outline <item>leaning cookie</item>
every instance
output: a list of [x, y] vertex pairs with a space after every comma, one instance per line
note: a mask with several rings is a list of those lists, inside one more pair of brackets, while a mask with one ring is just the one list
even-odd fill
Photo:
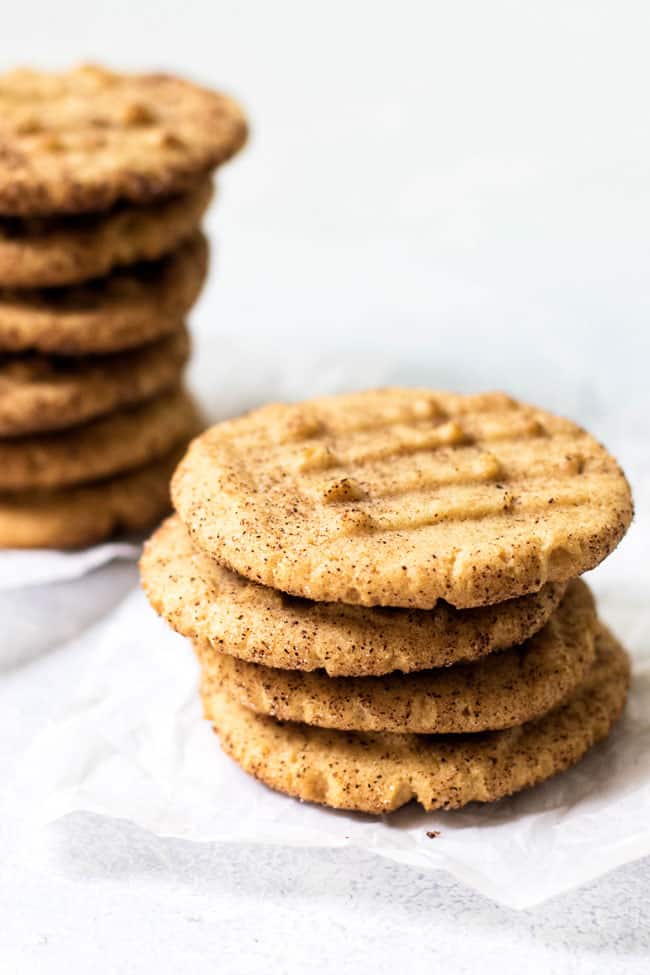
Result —
[[8, 438], [58, 430], [79, 425], [102, 415], [143, 402], [179, 384], [182, 369], [189, 355], [189, 334], [183, 325], [174, 334], [141, 348], [108, 356], [70, 359], [47, 358], [40, 355], [10, 356], [0, 363], [0, 436]]
[[202, 668], [204, 687], [224, 688], [235, 700], [260, 714], [267, 714], [281, 720], [349, 731], [383, 731], [425, 734], [472, 733], [511, 727], [536, 719], [559, 705], [581, 684], [594, 661], [595, 606], [587, 586], [578, 579], [570, 585], [564, 599], [544, 627], [524, 643], [472, 663], [408, 674], [387, 674], [381, 677], [330, 677], [320, 671], [307, 673], [283, 670], [246, 662], [201, 644], [195, 645]]
[[474, 660], [498, 650], [523, 642], [545, 624], [566, 591], [564, 583], [548, 583], [538, 592], [493, 606], [460, 611], [440, 601], [433, 610], [382, 609], [297, 599], [241, 577], [215, 562], [193, 544], [177, 515], [167, 520], [146, 544], [140, 565], [142, 584], [152, 606], [175, 630], [197, 641], [245, 660], [275, 668], [310, 671], [322, 668], [331, 676], [381, 675], [398, 670], [406, 672], [443, 667], [464, 660]]
[[177, 445], [187, 442], [201, 427], [196, 404], [184, 390], [172, 390], [136, 407], [121, 410], [69, 430], [32, 436], [0, 442], [0, 492], [19, 492], [37, 489], [50, 489], [102, 479], [146, 464], [162, 456]]
[[541, 782], [577, 763], [591, 747], [607, 736], [624, 707], [629, 681], [629, 661], [624, 649], [603, 626], [597, 637], [597, 657], [584, 682], [563, 705], [541, 718], [518, 727], [475, 735], [447, 736], [332, 731], [303, 724], [283, 723], [245, 708], [223, 689], [216, 691], [210, 686], [202, 690], [205, 716], [212, 721], [224, 750], [245, 770], [270, 787], [297, 798], [338, 808], [380, 814], [392, 811], [414, 799], [427, 810], [459, 808], [471, 802], [494, 801]]
[[0, 288], [29, 289], [69, 285], [106, 275], [114, 269], [144, 261], [156, 260], [170, 252], [195, 233], [212, 196], [212, 185], [209, 178], [204, 178], [186, 193], [148, 206], [136, 207], [120, 206], [108, 212], [90, 216], [26, 221], [0, 218]]
[[23, 492], [19, 494], [0, 494], [0, 547], [28, 549], [43, 548], [73, 549], [97, 543], [120, 533], [144, 531], [157, 523], [170, 509], [169, 480], [182, 452], [176, 449], [160, 459], [130, 472], [97, 482], [60, 490]]
[[229, 158], [245, 143], [247, 128], [241, 109], [231, 98], [167, 74], [125, 74], [94, 66], [82, 66], [62, 73], [21, 69], [0, 76], [0, 209], [1, 213], [25, 216], [59, 213], [81, 213], [106, 210], [122, 199], [136, 205], [156, 202], [163, 197], [187, 191], [202, 175]]

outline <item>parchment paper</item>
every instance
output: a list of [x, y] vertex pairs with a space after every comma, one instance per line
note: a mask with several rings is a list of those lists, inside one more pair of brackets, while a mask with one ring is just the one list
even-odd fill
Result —
[[[74, 704], [16, 760], [17, 775], [8, 790], [27, 827], [45, 823], [79, 810], [130, 820], [155, 833], [192, 840], [318, 846], [356, 846], [425, 870], [444, 870], [506, 906], [525, 908], [595, 878], [625, 862], [650, 854], [650, 563], [647, 557], [647, 535], [650, 522], [650, 472], [645, 435], [633, 410], [626, 419], [600, 411], [600, 434], [610, 438], [634, 486], [637, 520], [619, 549], [589, 579], [597, 594], [600, 614], [634, 655], [634, 679], [627, 712], [611, 737], [574, 769], [537, 788], [496, 804], [443, 814], [425, 814], [413, 805], [382, 819], [327, 810], [277, 795], [243, 773], [220, 751], [217, 738], [202, 718], [197, 693], [197, 669], [190, 646], [158, 620], [137, 589], [82, 637], [88, 668]], [[267, 375], [241, 360], [215, 376], [220, 358], [203, 357], [212, 363], [210, 378], [202, 370], [196, 375], [211, 416], [230, 414], [267, 398], [285, 398], [358, 385], [349, 361], [342, 367], [333, 359]], [[368, 384], [404, 378], [378, 366], [369, 377], [367, 363], [358, 365]], [[84, 570], [82, 560], [51, 559], [59, 571]], [[35, 589], [34, 607], [42, 605]], [[0, 568], [0, 585], [8, 577]]]
[[134, 561], [138, 558], [141, 548], [139, 540], [109, 542], [70, 552], [43, 549], [31, 550], [0, 550], [0, 593], [23, 588], [63, 582], [77, 579], [111, 561], [118, 559]]
[[[597, 586], [602, 614], [635, 653], [635, 675], [628, 711], [610, 739], [572, 770], [539, 787], [490, 806], [474, 805], [461, 812], [426, 814], [413, 805], [382, 819], [326, 810], [275, 794], [240, 771], [220, 750], [217, 739], [201, 716], [197, 692], [197, 669], [190, 646], [155, 617], [141, 593], [134, 590], [111, 616], [88, 636], [93, 654], [75, 706], [33, 744], [20, 762], [14, 797], [39, 825], [74, 811], [84, 810], [130, 820], [158, 834], [194, 840], [317, 846], [355, 846], [427, 870], [444, 869], [487, 896], [511, 907], [525, 908], [594, 878], [627, 861], [650, 853], [650, 614], [644, 589], [632, 587], [624, 578], [618, 586], [604, 577]], [[427, 831], [438, 831], [440, 835], [429, 839]]]

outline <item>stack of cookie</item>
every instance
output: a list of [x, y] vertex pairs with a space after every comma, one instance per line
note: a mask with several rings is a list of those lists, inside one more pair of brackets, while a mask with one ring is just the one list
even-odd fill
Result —
[[73, 547], [97, 541], [119, 530], [134, 530], [155, 524], [169, 507], [168, 482], [174, 467], [199, 423], [196, 407], [182, 386], [182, 373], [190, 348], [184, 317], [199, 294], [207, 267], [207, 246], [198, 226], [212, 195], [212, 171], [243, 144], [247, 130], [240, 109], [228, 98], [173, 77], [162, 75], [122, 75], [87, 66], [60, 75], [18, 70], [0, 78], [0, 547]]
[[463, 395], [397, 388], [317, 399], [298, 405], [271, 405], [214, 427], [195, 440], [175, 473], [171, 491], [177, 513], [147, 543], [141, 565], [144, 588], [153, 607], [194, 644], [201, 666], [204, 710], [220, 735], [222, 746], [244, 769], [278, 791], [335, 807], [383, 814], [415, 798], [426, 809], [460, 807], [472, 801], [490, 801], [535, 784], [572, 765], [609, 732], [625, 703], [629, 670], [627, 654], [597, 618], [593, 598], [579, 574], [595, 566], [618, 544], [632, 518], [631, 495], [624, 475], [602, 446], [575, 424], [500, 394]]

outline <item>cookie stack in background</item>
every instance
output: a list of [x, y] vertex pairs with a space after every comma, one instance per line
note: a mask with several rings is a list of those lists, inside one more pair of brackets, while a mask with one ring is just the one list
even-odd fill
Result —
[[169, 508], [168, 480], [189, 439], [201, 428], [197, 408], [181, 384], [190, 345], [184, 318], [200, 292], [207, 269], [207, 245], [199, 226], [213, 193], [212, 171], [244, 145], [247, 125], [237, 105], [224, 96], [165, 74], [123, 75], [95, 67], [84, 67], [60, 74], [18, 70], [0, 78], [0, 547], [76, 547], [94, 542], [118, 532], [141, 529], [156, 523]]
[[194, 441], [173, 477], [172, 495], [177, 514], [161, 526], [146, 546], [140, 567], [150, 604], [180, 633], [192, 639], [201, 665], [203, 706], [226, 751], [241, 767], [268, 785], [293, 796], [339, 808], [383, 814], [415, 798], [425, 809], [460, 807], [472, 801], [491, 801], [536, 784], [573, 764], [608, 733], [624, 707], [629, 677], [628, 656], [597, 617], [591, 592], [578, 576], [608, 556], [626, 531], [633, 513], [629, 487], [618, 465], [602, 446], [575, 424], [497, 393], [466, 396], [398, 388], [322, 398], [297, 405], [273, 404], [211, 428]]

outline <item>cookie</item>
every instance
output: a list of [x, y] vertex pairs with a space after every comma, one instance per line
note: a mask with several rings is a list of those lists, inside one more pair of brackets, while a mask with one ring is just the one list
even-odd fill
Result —
[[171, 482], [174, 505], [198, 546], [241, 575], [271, 587], [313, 600], [429, 609], [441, 598], [459, 609], [492, 604], [539, 590], [547, 581], [564, 582], [597, 565], [615, 547], [630, 523], [633, 509], [629, 487], [618, 465], [600, 444], [574, 423], [497, 393], [468, 396], [395, 388], [315, 399], [298, 405], [272, 404], [209, 429], [193, 443]]
[[505, 602], [498, 606], [459, 611], [442, 602], [430, 611], [371, 608], [302, 600], [247, 580], [218, 564], [193, 545], [178, 516], [168, 519], [147, 543], [140, 563], [142, 584], [154, 609], [182, 634], [240, 658], [272, 667], [306, 671], [322, 668], [331, 676], [379, 675], [398, 670], [407, 672], [445, 666], [461, 660], [471, 660], [524, 641], [542, 627], [561, 600], [566, 585], [548, 582], [538, 593]]
[[604, 627], [596, 639], [597, 659], [580, 688], [562, 706], [537, 720], [515, 728], [472, 735], [432, 736], [407, 734], [343, 732], [290, 723], [283, 724], [270, 717], [258, 715], [235, 701], [226, 691], [203, 690], [204, 712], [219, 734], [222, 748], [245, 770], [272, 788], [298, 798], [338, 808], [377, 814], [390, 812], [415, 798], [426, 810], [459, 808], [473, 801], [494, 801], [541, 782], [576, 763], [596, 743], [606, 737], [624, 707], [629, 678], [629, 662], [624, 649]]
[[81, 424], [101, 415], [142, 402], [179, 384], [181, 372], [189, 354], [189, 335], [184, 325], [175, 333], [154, 343], [138, 349], [103, 357], [77, 358], [46, 358], [39, 354], [22, 356], [0, 357], [0, 437], [14, 437], [39, 432], [53, 431]]
[[0, 219], [0, 288], [9, 289], [49, 288], [78, 283], [109, 274], [113, 269], [143, 261], [154, 261], [167, 254], [195, 233], [212, 196], [212, 183], [205, 177], [188, 192], [153, 205], [138, 207], [121, 205], [105, 214], [44, 220], [36, 218], [30, 220]]
[[382, 677], [329, 677], [321, 671], [306, 673], [278, 669], [244, 661], [197, 643], [196, 647], [207, 686], [222, 687], [242, 705], [281, 720], [349, 731], [408, 732], [424, 734], [468, 733], [512, 727], [534, 719], [558, 706], [584, 679], [594, 659], [595, 607], [587, 585], [576, 580], [569, 586], [566, 596], [545, 627], [522, 645], [492, 655], [479, 662], [408, 674], [388, 674]]
[[151, 203], [169, 195], [185, 191], [203, 174], [232, 156], [246, 142], [246, 123], [240, 108], [231, 98], [166, 74], [121, 74], [90, 65], [59, 73], [19, 69], [0, 76], [0, 213], [22, 215], [93, 212], [107, 209], [123, 199], [135, 204]]
[[144, 345], [176, 330], [198, 297], [206, 276], [208, 252], [206, 240], [200, 232], [196, 232], [172, 253], [156, 262], [139, 264], [129, 268], [114, 271], [110, 276], [63, 288], [26, 291], [0, 291], [0, 351], [11, 352], [38, 351], [48, 354], [72, 356], [110, 353]]
[[160, 459], [122, 475], [98, 482], [61, 490], [24, 492], [14, 495], [0, 494], [0, 548], [49, 548], [72, 549], [94, 544], [117, 534], [142, 531], [157, 523], [170, 509], [169, 480], [182, 452], [176, 449]]
[[175, 389], [137, 407], [118, 411], [70, 430], [0, 442], [0, 491], [8, 492], [35, 489], [51, 489], [109, 477], [143, 465], [160, 457], [182, 442], [186, 443], [200, 427], [197, 409], [191, 397], [182, 390]]

